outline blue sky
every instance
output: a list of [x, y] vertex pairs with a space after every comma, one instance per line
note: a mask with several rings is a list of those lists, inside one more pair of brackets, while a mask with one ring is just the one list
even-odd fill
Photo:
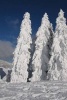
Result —
[[[1, 59], [3, 59], [8, 60], [12, 58], [12, 55], [11, 55], [15, 47], [17, 38], [19, 34], [21, 22], [23, 18], [23, 14], [26, 12], [29, 12], [31, 16], [32, 26], [32, 34], [35, 35], [36, 31], [37, 33], [38, 28], [40, 25], [42, 16], [43, 16], [46, 11], [49, 16], [50, 22], [53, 23], [54, 28], [55, 26], [55, 22], [57, 15], [58, 17], [58, 12], [59, 12], [61, 8], [65, 13], [65, 17], [67, 18], [67, 0], [0, 0], [0, 43], [1, 41], [0, 47], [0, 53], [2, 54], [4, 52], [6, 56], [2, 57], [1, 55], [0, 58]], [[3, 46], [5, 42], [5, 46], [6, 48], [8, 45], [8, 51], [10, 51], [10, 46], [11, 48], [11, 52], [8, 52], [11, 54], [8, 56], [6, 55], [6, 51], [2, 51], [4, 50], [5, 50], [4, 46], [2, 47], [1, 47], [3, 41]], [[4, 49], [2, 50], [1, 49], [1, 48]]]

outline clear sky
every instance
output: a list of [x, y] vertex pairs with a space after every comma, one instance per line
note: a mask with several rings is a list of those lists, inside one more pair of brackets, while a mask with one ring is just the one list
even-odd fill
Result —
[[[41, 22], [41, 18], [42, 18], [45, 12], [49, 15], [50, 22], [53, 23], [54, 28], [55, 26], [55, 22], [57, 15], [58, 17], [58, 12], [59, 12], [61, 8], [65, 13], [65, 17], [67, 18], [67, 0], [0, 0], [0, 43], [1, 41], [0, 46], [0, 51], [1, 55], [4, 51], [2, 49], [1, 51], [2, 42], [6, 41], [5, 42], [4, 44], [3, 42], [3, 44], [7, 45], [5, 44], [10, 44], [11, 46], [15, 44], [16, 42], [16, 40], [19, 34], [21, 22], [23, 18], [23, 14], [26, 12], [29, 12], [31, 16], [32, 26], [32, 31], [33, 35], [37, 32], [38, 28], [39, 27]], [[6, 43], [7, 41], [9, 42], [7, 43]], [[2, 47], [3, 49], [4, 47], [4, 46]], [[10, 48], [13, 49], [13, 48], [14, 47]], [[2, 58], [1, 56], [0, 58]], [[5, 58], [4, 56], [3, 58]], [[7, 48], [6, 49], [7, 51]]]

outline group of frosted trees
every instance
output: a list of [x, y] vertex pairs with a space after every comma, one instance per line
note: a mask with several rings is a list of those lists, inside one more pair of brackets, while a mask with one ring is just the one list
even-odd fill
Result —
[[[67, 79], [67, 30], [66, 19], [64, 17], [64, 13], [61, 9], [56, 20], [56, 28], [54, 33], [52, 25], [49, 20], [47, 13], [45, 13], [42, 19], [41, 24], [41, 25], [38, 30], [36, 34], [36, 38], [34, 48], [35, 48], [33, 53], [31, 56], [31, 46], [33, 43], [31, 35], [32, 33], [31, 24], [30, 15], [27, 11], [24, 15], [24, 18], [21, 24], [20, 34], [17, 41], [17, 45], [15, 50], [14, 52], [14, 56], [13, 67], [11, 77], [11, 82], [27, 82], [27, 79], [31, 81], [31, 82], [45, 80], [59, 80], [66, 81]], [[32, 72], [31, 78], [29, 78], [30, 71], [30, 67]]]

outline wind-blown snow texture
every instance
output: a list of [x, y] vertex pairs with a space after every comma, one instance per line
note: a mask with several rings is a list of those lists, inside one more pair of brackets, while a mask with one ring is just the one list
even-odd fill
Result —
[[61, 80], [66, 81], [67, 79], [67, 32], [66, 19], [64, 17], [64, 13], [61, 9], [58, 15], [58, 18], [56, 20], [56, 28], [54, 36], [54, 39], [52, 47], [52, 54], [49, 64], [50, 67], [48, 71], [49, 71], [50, 80]]
[[0, 82], [0, 100], [67, 100], [67, 81], [66, 83], [57, 81], [56, 82], [52, 81], [47, 81], [49, 82], [42, 82], [28, 83], [18, 83], [20, 84], [16, 83], [6, 83]]
[[33, 71], [33, 77], [32, 75], [31, 81], [36, 81], [45, 80], [46, 78], [46, 72], [48, 69], [48, 64], [49, 60], [48, 55], [49, 54], [48, 51], [47, 44], [50, 37], [50, 30], [52, 30], [52, 27], [50, 26], [52, 26], [50, 22], [49, 23], [49, 19], [47, 13], [45, 13], [42, 19], [41, 25], [38, 30], [36, 34], [35, 49], [34, 56], [33, 54], [32, 65], [33, 69], [34, 73]]
[[28, 12], [24, 14], [24, 18], [22, 22], [20, 31], [20, 35], [18, 39], [18, 41], [14, 54], [14, 59], [13, 63], [12, 76], [11, 74], [12, 78], [11, 76], [11, 82], [27, 82], [28, 74], [28, 70], [27, 72], [30, 57], [30, 53], [29, 49], [30, 51], [30, 46], [32, 42], [31, 35], [32, 31], [31, 33], [31, 26], [30, 15]]

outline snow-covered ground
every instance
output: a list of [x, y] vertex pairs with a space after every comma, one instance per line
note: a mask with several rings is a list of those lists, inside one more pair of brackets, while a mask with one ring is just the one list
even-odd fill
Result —
[[52, 81], [44, 82], [38, 82], [34, 83], [36, 82], [32, 83], [4, 83], [0, 81], [0, 100], [67, 100], [67, 82], [59, 82], [55, 81], [51, 82]]

